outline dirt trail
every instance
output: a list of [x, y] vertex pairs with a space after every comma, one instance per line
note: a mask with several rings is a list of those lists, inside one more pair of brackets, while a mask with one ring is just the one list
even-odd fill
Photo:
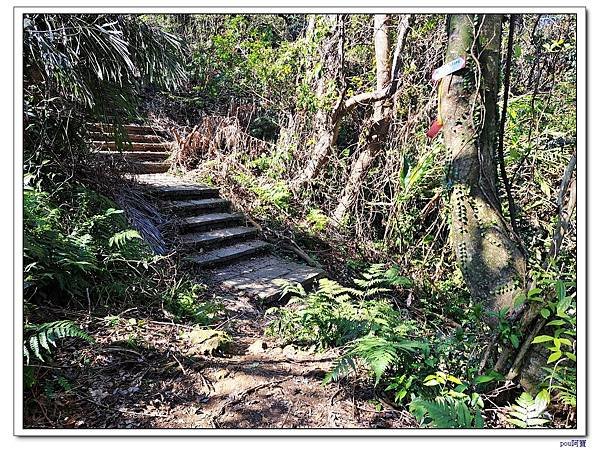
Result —
[[194, 355], [185, 334], [191, 328], [153, 319], [151, 311], [133, 310], [125, 312], [117, 319], [90, 319], [87, 326], [96, 340], [95, 346], [66, 349], [57, 355], [55, 367], [44, 374], [45, 384], [56, 385], [59, 376], [68, 381], [69, 390], [56, 389], [52, 400], [40, 392], [43, 381], [28, 400], [31, 412], [25, 421], [29, 427], [78, 428], [339, 428], [410, 427], [415, 425], [408, 412], [395, 410], [383, 404], [374, 405], [372, 389], [359, 387], [348, 381], [323, 385], [322, 380], [337, 355], [333, 353], [310, 353], [288, 346], [281, 348], [274, 340], [263, 336], [266, 323], [263, 310], [247, 297], [231, 297], [224, 300], [229, 318], [218, 327], [234, 337], [228, 351], [218, 356]]

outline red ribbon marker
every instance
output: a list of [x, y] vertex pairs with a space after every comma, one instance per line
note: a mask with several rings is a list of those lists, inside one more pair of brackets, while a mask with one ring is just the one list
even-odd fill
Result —
[[439, 133], [442, 128], [443, 124], [443, 122], [440, 117], [437, 117], [431, 125], [426, 134], [427, 137], [431, 139], [435, 138], [435, 136]]

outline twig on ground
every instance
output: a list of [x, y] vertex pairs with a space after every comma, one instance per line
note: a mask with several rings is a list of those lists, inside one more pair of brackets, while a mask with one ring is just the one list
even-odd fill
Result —
[[169, 354], [175, 359], [175, 360], [179, 366], [184, 375], [187, 375], [187, 371], [186, 370], [177, 357], [172, 353]]

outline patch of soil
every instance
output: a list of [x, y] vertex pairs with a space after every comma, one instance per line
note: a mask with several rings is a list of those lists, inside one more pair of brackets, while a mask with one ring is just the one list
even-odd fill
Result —
[[338, 355], [334, 352], [318, 353], [303, 351], [290, 346], [281, 347], [275, 340], [264, 336], [265, 322], [263, 309], [249, 298], [228, 296], [224, 300], [228, 317], [212, 328], [228, 333], [234, 339], [225, 351], [206, 355], [197, 353], [185, 335], [192, 327], [168, 322], [160, 311], [136, 309], [126, 311], [117, 317], [96, 318], [83, 315], [80, 322], [95, 339], [95, 345], [89, 346], [71, 340], [58, 351], [52, 363], [36, 368], [38, 382], [25, 393], [25, 427], [30, 428], [377, 428], [404, 428], [417, 426], [411, 415], [379, 403], [377, 409], [371, 399], [375, 396], [368, 384], [352, 380], [324, 385], [321, 381]]

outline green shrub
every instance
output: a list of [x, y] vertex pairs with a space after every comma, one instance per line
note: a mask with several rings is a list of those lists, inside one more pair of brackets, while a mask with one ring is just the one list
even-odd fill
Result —
[[[424, 386], [433, 387], [438, 391], [434, 399], [420, 397], [414, 398], [409, 405], [409, 409], [422, 427], [433, 428], [483, 428], [484, 422], [481, 412], [484, 406], [483, 401], [477, 392], [467, 393], [469, 386], [456, 377], [440, 371], [434, 373], [427, 376], [423, 381]], [[481, 377], [481, 383], [485, 382], [489, 377]]]
[[181, 281], [173, 287], [166, 297], [166, 307], [179, 319], [190, 320], [196, 324], [201, 325], [209, 325], [215, 321], [220, 315], [224, 309], [222, 304], [214, 301], [203, 299], [202, 296], [206, 290], [206, 286], [199, 284], [185, 281]]
[[[345, 287], [334, 281], [322, 278], [316, 291], [307, 294], [301, 286], [287, 286], [286, 292], [292, 294], [292, 298], [284, 308], [272, 308], [266, 312], [275, 316], [267, 331], [270, 334], [279, 336], [284, 342], [307, 346], [314, 345], [321, 349], [333, 347], [344, 347], [344, 353], [325, 377], [325, 382], [334, 381], [345, 375], [359, 363], [363, 363], [374, 377], [377, 385], [387, 371], [409, 369], [413, 364], [419, 365], [423, 363], [422, 359], [430, 353], [427, 343], [408, 337], [417, 330], [412, 321], [406, 319], [403, 315], [385, 296], [390, 293], [393, 286], [406, 286], [411, 284], [410, 280], [399, 275], [396, 269], [387, 269], [381, 264], [371, 266], [360, 278], [355, 280], [355, 288]], [[419, 355], [414, 353], [420, 349]]]
[[[77, 188], [70, 197], [63, 197], [58, 208], [59, 199], [53, 199], [50, 193], [32, 189], [24, 189], [24, 278], [26, 299], [36, 303], [42, 300], [61, 303], [75, 298], [91, 296], [113, 301], [121, 299], [130, 299], [136, 296], [152, 296], [151, 285], [143, 275], [151, 271], [149, 266], [157, 261], [146, 244], [141, 240], [137, 231], [129, 229], [122, 210], [106, 197], [84, 188]], [[137, 283], [131, 283], [132, 278], [136, 279]]]

